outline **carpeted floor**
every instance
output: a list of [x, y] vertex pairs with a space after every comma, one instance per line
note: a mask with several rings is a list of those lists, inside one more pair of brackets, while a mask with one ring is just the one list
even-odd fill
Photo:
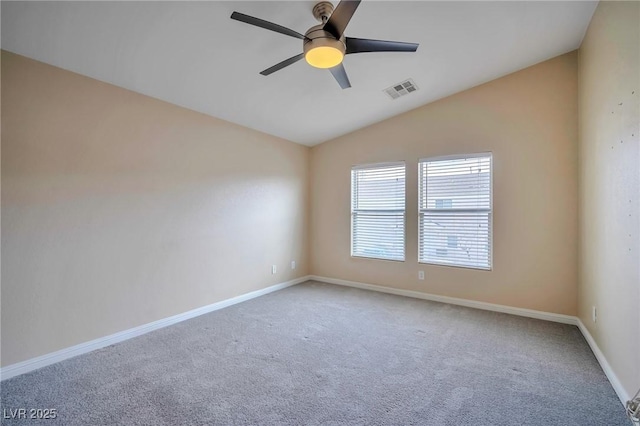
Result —
[[[378, 425], [629, 425], [620, 402], [577, 327], [313, 282], [308, 282], [209, 314], [3, 382], [1, 386], [3, 417], [16, 408], [56, 408], [57, 419], [40, 421], [47, 425], [91, 425], [114, 424], [147, 425], [215, 424]], [[3, 419], [2, 424], [28, 424], [25, 420]]]

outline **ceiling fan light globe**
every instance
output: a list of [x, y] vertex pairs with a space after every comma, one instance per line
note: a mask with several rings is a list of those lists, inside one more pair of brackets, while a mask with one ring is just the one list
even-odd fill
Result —
[[321, 46], [308, 50], [305, 54], [305, 59], [310, 66], [323, 69], [332, 68], [338, 65], [342, 62], [344, 55], [342, 51], [332, 46]]

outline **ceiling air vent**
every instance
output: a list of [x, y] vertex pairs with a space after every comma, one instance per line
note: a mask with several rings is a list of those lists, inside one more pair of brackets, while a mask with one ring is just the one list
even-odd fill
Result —
[[396, 84], [388, 88], [384, 89], [384, 92], [392, 99], [396, 99], [400, 97], [416, 91], [418, 88], [414, 81], [412, 79], [408, 79], [404, 81]]

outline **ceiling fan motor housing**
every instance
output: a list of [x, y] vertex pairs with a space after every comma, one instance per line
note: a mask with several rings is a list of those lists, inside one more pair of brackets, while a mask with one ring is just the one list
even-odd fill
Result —
[[346, 50], [345, 37], [343, 36], [339, 39], [337, 39], [330, 33], [323, 29], [324, 24], [320, 24], [310, 28], [305, 34], [305, 38], [303, 42], [303, 50], [305, 57], [310, 50], [320, 47], [330, 47], [339, 50], [344, 55]]

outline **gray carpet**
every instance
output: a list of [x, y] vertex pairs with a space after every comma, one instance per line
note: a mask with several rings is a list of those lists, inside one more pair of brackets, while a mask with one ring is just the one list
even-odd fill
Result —
[[[622, 406], [577, 327], [384, 294], [309, 282], [243, 303], [2, 382], [2, 408], [56, 408], [58, 419], [41, 421], [41, 425], [87, 425], [122, 424], [132, 425], [231, 424], [361, 425], [629, 425]], [[3, 419], [2, 424], [24, 424], [28, 421]]]

